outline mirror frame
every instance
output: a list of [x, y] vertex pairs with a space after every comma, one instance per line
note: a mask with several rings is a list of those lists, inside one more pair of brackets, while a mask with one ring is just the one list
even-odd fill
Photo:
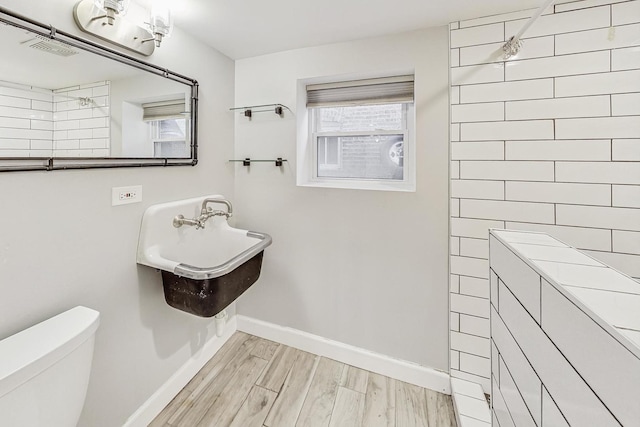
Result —
[[45, 157], [12, 157], [0, 158], [0, 172], [71, 170], [81, 169], [159, 166], [163, 167], [172, 166], [194, 166], [198, 163], [197, 148], [198, 81], [153, 64], [148, 63], [126, 54], [91, 41], [57, 29], [53, 26], [44, 24], [8, 10], [0, 5], [0, 22], [32, 33], [65, 43], [79, 49], [96, 54], [101, 56], [186, 85], [191, 87], [191, 115], [190, 119], [191, 133], [190, 158], [170, 158], [104, 157]]

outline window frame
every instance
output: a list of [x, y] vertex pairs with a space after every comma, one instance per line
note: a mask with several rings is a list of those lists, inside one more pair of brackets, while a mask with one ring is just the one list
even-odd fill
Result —
[[[415, 102], [403, 102], [403, 113], [405, 121], [404, 129], [400, 130], [359, 131], [339, 132], [315, 132], [316, 110], [323, 107], [306, 107], [306, 87], [309, 81], [299, 81], [299, 89], [298, 104], [304, 113], [298, 116], [298, 147], [297, 186], [366, 190], [416, 192], [416, 179], [415, 164], [416, 160], [415, 127]], [[403, 180], [387, 179], [336, 177], [326, 177], [318, 176], [318, 138], [325, 136], [365, 136], [388, 135], [403, 135]], [[343, 106], [371, 105], [371, 103], [357, 103], [353, 102]], [[377, 105], [388, 105], [396, 104], [400, 102], [385, 102]]]
[[[318, 138], [324, 137], [343, 136], [341, 135], [330, 135], [317, 133], [313, 133], [312, 136], [313, 140], [315, 143], [314, 158], [313, 162], [314, 166], [314, 175], [317, 176], [317, 169], [319, 165], [318, 150], [319, 152], [319, 142]], [[329, 169], [338, 169], [342, 167], [342, 141], [338, 139], [337, 144], [337, 155], [336, 153], [337, 162], [334, 164], [329, 164], [325, 163], [324, 166]], [[327, 157], [327, 145], [325, 141], [325, 148], [324, 146], [325, 156], [325, 162]]]
[[[156, 143], [173, 142], [181, 142], [185, 144], [185, 148], [188, 153], [189, 149], [189, 142], [191, 138], [190, 121], [185, 118], [163, 118], [155, 120], [148, 120], [147, 122], [149, 126], [149, 140], [151, 144], [153, 152], [153, 158], [162, 158], [162, 156], [156, 156]], [[185, 135], [184, 139], [171, 138], [163, 139], [159, 137], [160, 131], [160, 122], [167, 120], [185, 120]]]

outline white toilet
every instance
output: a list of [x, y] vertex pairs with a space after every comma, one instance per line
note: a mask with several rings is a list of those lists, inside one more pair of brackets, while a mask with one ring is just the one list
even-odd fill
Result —
[[95, 332], [99, 324], [99, 313], [86, 307], [78, 306], [5, 339], [0, 342], [0, 426], [41, 427], [69, 427], [76, 426], [83, 407], [88, 384], [93, 353]]

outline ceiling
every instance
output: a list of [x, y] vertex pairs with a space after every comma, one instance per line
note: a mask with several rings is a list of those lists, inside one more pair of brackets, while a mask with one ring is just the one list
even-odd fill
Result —
[[[7, 61], [0, 61], [0, 86], [4, 83], [15, 83], [50, 90], [107, 80], [117, 80], [137, 77], [147, 75], [142, 70], [77, 49], [52, 41], [45, 37], [39, 37], [25, 30], [7, 25], [0, 25], [0, 58], [12, 58]], [[62, 46], [67, 48], [72, 55], [62, 56], [54, 54], [56, 48]], [[154, 76], [147, 79], [160, 81], [164, 83], [166, 79]], [[42, 72], [45, 67], [48, 72]]]
[[[544, 0], [270, 0], [173, 0], [174, 24], [233, 59], [239, 59], [293, 49], [384, 35], [443, 25], [453, 21], [539, 7]], [[148, 9], [153, 0], [135, 0]]]

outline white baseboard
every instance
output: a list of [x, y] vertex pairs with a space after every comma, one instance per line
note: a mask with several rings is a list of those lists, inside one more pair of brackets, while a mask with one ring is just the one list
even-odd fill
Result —
[[237, 329], [244, 332], [334, 360], [353, 366], [416, 385], [442, 393], [451, 394], [450, 377], [447, 373], [406, 361], [393, 358], [353, 346], [328, 339], [298, 330], [239, 315], [237, 315]]
[[217, 352], [237, 330], [237, 316], [233, 316], [227, 320], [222, 337], [215, 336], [207, 342], [199, 352], [195, 354], [180, 368], [144, 403], [139, 407], [137, 411], [130, 416], [123, 427], [146, 427], [171, 401], [197, 373]]

